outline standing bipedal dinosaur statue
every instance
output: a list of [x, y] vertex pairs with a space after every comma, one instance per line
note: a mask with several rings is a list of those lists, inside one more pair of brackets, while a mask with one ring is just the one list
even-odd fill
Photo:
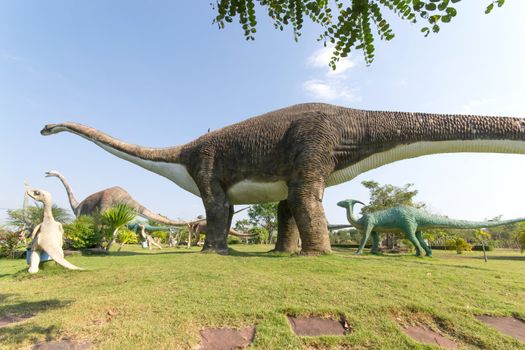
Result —
[[373, 242], [371, 252], [374, 254], [379, 252], [379, 233], [402, 233], [414, 246], [416, 250], [416, 255], [419, 257], [424, 249], [427, 256], [432, 256], [432, 252], [430, 247], [426, 243], [422, 236], [422, 230], [439, 228], [444, 229], [469, 229], [495, 227], [525, 221], [525, 218], [497, 221], [472, 221], [452, 219], [446, 217], [431, 214], [423, 210], [407, 206], [399, 206], [375, 212], [364, 214], [361, 218], [357, 219], [354, 214], [353, 208], [356, 203], [363, 204], [362, 202], [351, 199], [338, 202], [337, 205], [346, 209], [348, 221], [357, 229], [364, 234], [356, 254], [361, 254], [371, 234]]
[[62, 174], [55, 170], [52, 170], [45, 173], [47, 177], [55, 177], [59, 178], [65, 187], [72, 210], [76, 217], [83, 215], [92, 215], [97, 212], [103, 212], [113, 206], [120, 203], [128, 204], [139, 216], [168, 225], [174, 225], [183, 226], [189, 222], [173, 220], [159, 214], [154, 213], [139, 203], [126, 191], [122, 188], [117, 186], [105, 189], [90, 195], [79, 203], [76, 198], [67, 180]]
[[331, 251], [326, 220], [322, 204], [325, 187], [348, 181], [364, 172], [398, 160], [438, 153], [463, 152], [525, 153], [525, 120], [516, 118], [368, 111], [323, 104], [302, 104], [281, 109], [207, 133], [195, 140], [183, 145], [165, 148], [146, 148], [118, 140], [96, 129], [72, 122], [46, 125], [40, 134], [49, 135], [66, 131], [86, 138], [111, 153], [171, 180], [186, 190], [202, 198], [206, 213], [208, 228], [203, 251], [227, 252], [227, 233], [231, 224], [233, 205], [279, 201], [277, 251], [296, 252], [300, 234], [303, 254], [317, 254]]
[[26, 193], [35, 200], [43, 203], [43, 207], [44, 217], [42, 222], [35, 227], [31, 235], [30, 264], [28, 273], [37, 273], [39, 269], [40, 255], [42, 251], [46, 252], [53, 260], [64, 267], [74, 270], [80, 270], [82, 269], [70, 263], [64, 259], [64, 253], [62, 248], [63, 242], [63, 229], [62, 224], [54, 220], [52, 213], [52, 198], [49, 192], [42, 190], [33, 189], [26, 185]]

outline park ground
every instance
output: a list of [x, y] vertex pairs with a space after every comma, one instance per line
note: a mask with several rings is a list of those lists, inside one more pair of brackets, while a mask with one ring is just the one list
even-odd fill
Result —
[[[0, 349], [26, 348], [41, 341], [66, 338], [92, 343], [96, 349], [195, 349], [200, 342], [200, 330], [209, 327], [242, 327], [256, 324], [256, 333], [251, 349], [437, 349], [414, 341], [402, 332], [402, 326], [423, 324], [455, 340], [461, 349], [525, 349], [525, 344], [478, 322], [475, 315], [513, 316], [525, 320], [525, 256], [516, 251], [496, 250], [489, 253], [489, 262], [485, 263], [480, 252], [468, 252], [461, 255], [448, 251], [435, 251], [434, 258], [418, 258], [414, 256], [389, 254], [356, 256], [353, 249], [334, 248], [334, 254], [316, 257], [291, 256], [267, 253], [271, 246], [250, 245], [233, 245], [229, 256], [198, 253], [198, 249], [170, 248], [150, 252], [133, 245], [106, 256], [68, 256], [68, 260], [77, 266], [86, 267], [86, 271], [69, 271], [48, 261], [37, 275], [28, 275], [25, 260], [0, 260], [0, 318], [12, 315], [33, 315], [32, 318], [0, 328]], [[311, 315], [346, 319], [352, 331], [343, 336], [299, 337], [294, 334], [287, 320], [287, 316]]]

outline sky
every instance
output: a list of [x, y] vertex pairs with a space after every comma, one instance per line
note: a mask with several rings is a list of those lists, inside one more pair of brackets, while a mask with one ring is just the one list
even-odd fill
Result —
[[[118, 185], [151, 210], [173, 218], [191, 219], [205, 212], [200, 199], [162, 177], [113, 156], [82, 138], [66, 133], [43, 138], [39, 132], [45, 124], [73, 121], [92, 126], [122, 140], [146, 146], [161, 147], [183, 144], [205, 133], [275, 109], [303, 102], [326, 102], [359, 109], [492, 115], [525, 117], [525, 23], [522, 19], [525, 1], [513, 0], [485, 16], [484, 10], [489, 1], [463, 1], [457, 4], [458, 16], [437, 34], [424, 38], [419, 27], [388, 16], [396, 37], [390, 42], [376, 41], [376, 60], [367, 67], [358, 51], [339, 64], [335, 72], [328, 68], [330, 51], [317, 41], [321, 28], [307, 24], [298, 43], [294, 41], [291, 31], [275, 31], [263, 12], [259, 12], [256, 41], [245, 41], [239, 24], [231, 24], [221, 31], [212, 23], [214, 12], [208, 1], [148, 1], [129, 0], [72, 2], [63, 0], [21, 1], [0, 0], [0, 207], [0, 224], [6, 220], [6, 209], [22, 207], [24, 181], [51, 192], [57, 205], [69, 208], [65, 191], [57, 178], [44, 178], [44, 171], [57, 170], [67, 177], [79, 201], [99, 190]], [[506, 218], [525, 216], [524, 189], [525, 155], [462, 154], [428, 156], [396, 162], [365, 173], [349, 182], [327, 189], [323, 202], [329, 223], [346, 223], [345, 211], [335, 205], [341, 199], [354, 198], [367, 202], [370, 196], [360, 181], [369, 180], [401, 186], [411, 182], [419, 192], [415, 199], [426, 203], [433, 212], [455, 218], [478, 220], [502, 215]]]

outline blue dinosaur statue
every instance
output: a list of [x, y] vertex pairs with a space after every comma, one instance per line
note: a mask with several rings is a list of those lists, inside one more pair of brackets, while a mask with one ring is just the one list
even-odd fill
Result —
[[337, 205], [346, 209], [347, 219], [355, 228], [364, 233], [356, 254], [361, 254], [368, 239], [372, 235], [372, 246], [371, 253], [375, 254], [378, 253], [379, 243], [379, 233], [385, 232], [392, 233], [403, 233], [406, 237], [415, 247], [417, 256], [421, 256], [423, 249], [428, 257], [432, 256], [432, 250], [426, 243], [422, 237], [422, 230], [439, 228], [464, 229], [485, 228], [505, 225], [520, 222], [524, 222], [525, 218], [497, 221], [472, 221], [452, 219], [442, 216], [434, 215], [423, 210], [412, 207], [402, 205], [387, 209], [371, 213], [367, 213], [358, 219], [354, 216], [353, 208], [356, 203], [365, 204], [357, 200], [349, 199], [338, 202]]

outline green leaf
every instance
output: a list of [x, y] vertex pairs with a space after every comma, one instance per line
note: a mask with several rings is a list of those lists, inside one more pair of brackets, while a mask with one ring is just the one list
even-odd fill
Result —
[[436, 10], [437, 7], [435, 3], [429, 3], [425, 5], [425, 9], [429, 11], [433, 11]]
[[494, 3], [492, 3], [488, 5], [485, 11], [485, 14], [489, 14], [493, 9], [494, 7]]

